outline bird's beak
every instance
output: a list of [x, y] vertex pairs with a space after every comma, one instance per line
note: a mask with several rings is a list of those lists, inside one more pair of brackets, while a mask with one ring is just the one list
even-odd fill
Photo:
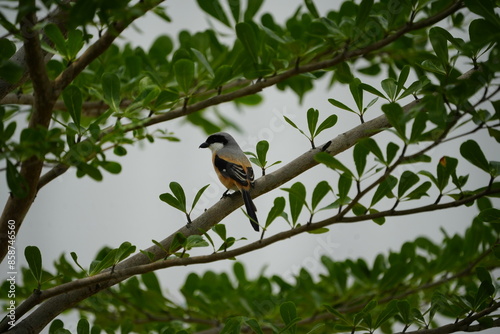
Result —
[[203, 143], [198, 147], [201, 148], [208, 148], [209, 146], [210, 145], [205, 142]]

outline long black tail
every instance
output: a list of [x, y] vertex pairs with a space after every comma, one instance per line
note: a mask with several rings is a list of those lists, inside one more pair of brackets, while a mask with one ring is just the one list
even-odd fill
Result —
[[248, 191], [242, 189], [241, 191], [243, 198], [243, 199], [247, 213], [250, 218], [250, 222], [255, 231], [259, 231], [259, 227], [258, 220], [256, 213], [257, 210]]

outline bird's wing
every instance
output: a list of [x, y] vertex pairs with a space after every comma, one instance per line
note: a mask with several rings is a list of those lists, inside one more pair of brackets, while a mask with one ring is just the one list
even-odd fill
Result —
[[251, 167], [247, 167], [235, 161], [231, 161], [216, 154], [214, 160], [214, 164], [215, 166], [223, 176], [228, 177], [236, 181], [241, 185], [245, 187], [252, 183], [253, 179], [253, 170]]

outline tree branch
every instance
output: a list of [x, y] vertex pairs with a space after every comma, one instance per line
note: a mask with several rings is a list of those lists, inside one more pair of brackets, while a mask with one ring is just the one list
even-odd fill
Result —
[[[20, 79], [14, 83], [5, 81], [0, 78], [0, 102], [11, 92], [26, 82], [30, 77], [30, 73], [28, 69], [26, 50], [24, 44], [9, 60], [25, 70], [24, 71]], [[55, 23], [64, 34], [66, 30], [67, 13], [66, 6], [71, 0], [63, 0], [60, 5], [53, 12], [49, 13], [44, 20], [50, 23]], [[47, 63], [54, 55], [46, 51], [42, 50], [42, 52], [44, 63]], [[52, 45], [52, 42], [44, 35], [42, 30], [42, 38], [47, 44]], [[22, 19], [24, 25], [29, 25], [27, 16]], [[21, 28], [21, 34], [26, 35], [27, 32]]]
[[[490, 328], [496, 327], [500, 327], [500, 318], [493, 321], [493, 326], [489, 326], [486, 322], [486, 324], [481, 323], [477, 325], [470, 325], [475, 321], [499, 309], [500, 307], [500, 302], [496, 302], [491, 306], [469, 317], [463, 319], [455, 323], [442, 326], [437, 328], [431, 329], [420, 329], [415, 331], [405, 332], [403, 333], [408, 334], [445, 334], [452, 333], [460, 331], [468, 332], [472, 332], [484, 330]], [[404, 334], [401, 332], [397, 334]]]
[[[48, 128], [52, 114], [52, 110], [56, 97], [53, 93], [52, 84], [49, 80], [45, 65], [45, 58], [41, 46], [39, 32], [34, 28], [37, 23], [35, 1], [33, 0], [25, 5], [33, 9], [21, 20], [21, 31], [23, 32], [25, 56], [25, 61], [32, 81], [35, 94], [34, 108], [28, 126], [31, 130], [39, 127]], [[34, 155], [21, 163], [20, 174], [25, 183], [24, 185], [26, 194], [22, 197], [11, 194], [6, 203], [0, 219], [0, 259], [3, 259], [7, 253], [9, 224], [7, 223], [13, 220], [16, 234], [19, 230], [26, 215], [37, 193], [37, 186], [42, 170], [43, 162]]]

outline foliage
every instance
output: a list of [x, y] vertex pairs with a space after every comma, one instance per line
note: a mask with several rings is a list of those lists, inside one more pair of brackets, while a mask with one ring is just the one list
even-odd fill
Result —
[[[225, 28], [223, 34], [212, 28], [198, 33], [181, 32], [177, 41], [166, 35], [159, 36], [148, 50], [128, 44], [120, 48], [112, 43], [128, 26], [149, 11], [170, 22], [160, 0], [130, 1], [21, 1], [14, 21], [0, 13], [0, 24], [9, 32], [0, 42], [0, 160], [10, 193], [1, 219], [0, 234], [10, 236], [9, 220], [17, 221], [16, 234], [38, 191], [71, 168], [77, 176], [102, 181], [106, 172], [118, 175], [123, 167], [113, 159], [127, 154], [127, 147], [142, 141], [179, 140], [162, 124], [181, 117], [209, 134], [237, 124], [209, 107], [232, 101], [236, 106], [260, 104], [259, 91], [272, 86], [293, 91], [301, 101], [319, 79], [329, 79], [329, 84], [349, 86], [350, 98], [329, 98], [336, 114], [305, 107], [306, 130], [286, 116], [285, 121], [308, 139], [311, 149], [271, 174], [256, 181], [254, 197], [294, 181], [278, 191], [266, 219], [260, 240], [252, 243], [229, 235], [220, 220], [240, 206], [234, 195], [195, 218], [190, 216], [208, 185], [197, 190], [189, 210], [185, 191], [179, 182], [170, 182], [170, 192], [159, 195], [160, 200], [185, 214], [188, 225], [139, 252], [127, 241], [116, 248], [103, 248], [89, 266], [78, 263], [78, 254], [71, 253], [72, 264], [63, 254], [55, 264], [55, 274], [43, 269], [40, 249], [30, 245], [24, 252], [29, 268], [21, 269], [23, 282], [17, 286], [18, 317], [25, 315], [12, 332], [39, 331], [61, 312], [74, 307], [82, 314], [77, 333], [122, 332], [182, 333], [208, 330], [225, 333], [252, 332], [309, 333], [435, 330], [444, 333], [499, 327], [496, 271], [499, 266], [499, 210], [494, 206], [500, 193], [500, 161], [484, 152], [476, 137], [481, 133], [500, 143], [500, 113], [498, 75], [500, 24], [497, 1], [452, 0], [346, 1], [327, 13], [319, 13], [313, 1], [309, 0], [282, 24], [276, 23], [271, 13], [258, 14], [263, 1], [240, 2], [198, 1], [199, 8]], [[163, 268], [231, 259], [303, 233], [326, 233], [332, 224], [370, 221], [384, 225], [385, 219], [475, 204], [480, 211], [464, 235], [444, 236], [441, 244], [422, 237], [404, 244], [399, 252], [378, 255], [370, 266], [364, 259], [336, 261], [324, 256], [320, 259], [325, 273], [316, 278], [303, 267], [292, 279], [264, 274], [248, 278], [243, 265], [235, 261], [233, 274], [209, 272], [189, 275], [181, 291], [186, 305], [178, 305], [169, 299], [154, 272]], [[346, 111], [358, 115], [360, 125], [319, 146], [315, 141], [318, 134], [329, 132]], [[325, 179], [314, 185], [311, 197], [297, 177], [312, 167], [328, 169]], [[268, 163], [269, 142], [261, 141], [250, 156], [263, 173], [280, 162]], [[435, 162], [428, 152], [445, 143], [459, 148], [460, 157], [445, 155]], [[477, 187], [461, 170], [468, 163], [483, 182]], [[50, 326], [50, 333], [67, 333], [62, 320], [55, 319]], [[265, 238], [271, 224], [281, 220], [289, 226]], [[376, 134], [383, 131], [393, 134], [388, 144], [377, 141]], [[15, 247], [10, 242], [1, 245], [2, 259]], [[342, 161], [335, 155], [351, 148], [351, 156]], [[38, 5], [50, 14], [37, 21]], [[10, 282], [2, 284], [2, 298], [9, 295]], [[18, 120], [22, 111], [29, 115], [28, 125]], [[8, 318], [2, 319], [0, 331], [8, 329]], [[318, 220], [320, 210], [326, 218]]]
[[[439, 323], [455, 323], [465, 321], [482, 312], [488, 313], [498, 307], [497, 284], [493, 280], [489, 269], [500, 265], [499, 227], [485, 222], [479, 214], [464, 235], [443, 235], [443, 242], [437, 243], [423, 237], [404, 243], [399, 251], [378, 255], [370, 265], [363, 259], [334, 260], [325, 256], [313, 260], [321, 264], [323, 273], [317, 277], [304, 268], [284, 276], [268, 276], [264, 272], [250, 278], [241, 262], [234, 262], [232, 274], [208, 271], [201, 275], [193, 273], [188, 276], [181, 290], [187, 304], [179, 306], [169, 299], [153, 271], [136, 276], [81, 303], [79, 309], [84, 319], [95, 318], [92, 332], [98, 328], [107, 332], [175, 333], [180, 331], [195, 332], [216, 327], [224, 332], [235, 333], [248, 328], [258, 333], [266, 331], [306, 333], [314, 327], [314, 332], [324, 333], [352, 331], [369, 332], [380, 329], [385, 333], [434, 326]], [[45, 290], [81, 277], [82, 273], [62, 255], [55, 264], [57, 275], [43, 271], [45, 275], [53, 278], [43, 284]], [[28, 273], [20, 286], [22, 298], [28, 297], [38, 282]], [[106, 249], [99, 253], [96, 260], [108, 258], [114, 250]], [[492, 323], [498, 316], [486, 314], [480, 324]], [[53, 333], [60, 322], [54, 322], [51, 327]], [[6, 281], [1, 290], [9, 289]]]

